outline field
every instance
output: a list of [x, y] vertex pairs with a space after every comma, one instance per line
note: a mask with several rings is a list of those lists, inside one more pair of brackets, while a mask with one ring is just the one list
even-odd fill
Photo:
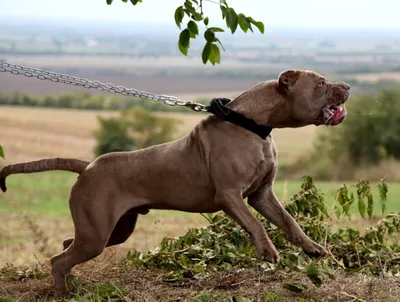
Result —
[[[73, 235], [73, 227], [68, 208], [68, 193], [77, 175], [64, 172], [50, 172], [38, 174], [13, 176], [8, 179], [8, 192], [0, 196], [0, 267], [7, 268], [7, 263], [11, 263], [17, 267], [0, 273], [0, 295], [16, 297], [21, 290], [19, 282], [1, 281], [13, 274], [21, 274], [21, 269], [17, 266], [39, 267], [40, 271], [44, 271], [45, 277], [26, 281], [26, 297], [30, 299], [41, 299], [50, 294], [50, 280], [48, 276], [48, 259], [61, 250], [62, 240]], [[70, 156], [86, 159], [93, 159], [92, 149], [95, 143], [92, 134], [97, 127], [96, 115], [115, 116], [117, 112], [46, 109], [2, 106], [0, 110], [0, 136], [7, 155], [7, 162], [25, 161], [54, 156]], [[173, 297], [177, 295], [188, 297], [194, 292], [207, 290], [218, 291], [213, 284], [222, 282], [233, 284], [242, 282], [236, 272], [228, 272], [224, 275], [218, 275], [204, 283], [193, 283], [191, 292], [184, 289], [147, 281], [153, 278], [159, 279], [161, 273], [156, 271], [127, 271], [116, 264], [131, 250], [147, 251], [159, 245], [164, 236], [179, 236], [184, 234], [191, 228], [209, 225], [208, 221], [201, 215], [177, 212], [154, 211], [139, 218], [135, 232], [128, 241], [119, 246], [107, 249], [100, 257], [74, 270], [76, 277], [90, 284], [120, 282], [129, 290], [131, 283], [135, 284], [135, 293], [145, 300], [153, 301], [155, 297], [153, 292], [147, 291], [148, 287], [167, 292]], [[280, 161], [286, 163], [310, 149], [316, 130], [315, 126], [297, 129], [274, 130], [274, 136], [280, 151]], [[343, 290], [341, 282], [331, 283], [329, 287], [311, 291], [308, 295], [314, 298], [334, 294], [332, 290], [346, 292], [337, 296], [347, 299], [349, 295], [365, 296], [371, 288], [384, 288], [393, 282], [388, 279], [385, 284], [356, 275], [351, 277], [338, 276], [339, 280], [350, 280], [355, 285], [349, 289]], [[256, 291], [271, 292], [283, 301], [290, 300], [294, 297], [280, 287], [281, 280], [286, 280], [289, 276], [271, 276], [265, 273], [251, 270], [244, 272], [248, 280], [258, 279], [264, 285]], [[284, 203], [301, 188], [299, 181], [277, 181], [274, 186], [277, 195]], [[196, 114], [159, 113], [181, 119], [182, 123], [179, 130], [178, 137], [187, 133], [204, 116]], [[335, 200], [336, 191], [341, 184], [333, 182], [317, 182], [317, 187], [323, 191], [326, 203], [331, 207]], [[400, 184], [396, 183], [389, 183], [387, 211], [399, 211]], [[377, 220], [368, 221], [361, 219], [355, 215], [352, 220], [337, 221], [334, 225], [347, 225], [361, 229]], [[255, 292], [247, 280], [238, 287], [234, 285], [228, 292], [234, 294]], [[384, 291], [377, 291], [373, 294], [377, 297], [384, 297]], [[380, 217], [380, 211], [377, 206], [373, 211], [376, 217]], [[148, 276], [139, 282], [136, 274]], [[94, 274], [88, 272], [97, 271], [94, 267], [101, 267], [101, 272]], [[359, 286], [366, 290], [362, 294], [359, 290]], [[374, 198], [378, 200], [376, 192]]]
[[372, 83], [377, 82], [381, 80], [391, 80], [400, 81], [400, 72], [381, 72], [383, 73], [379, 73], [361, 74], [355, 75], [355, 78], [360, 81], [365, 82], [370, 82]]
[[[4, 22], [0, 34], [0, 60], [44, 69], [161, 94], [173, 95], [185, 100], [210, 99], [214, 97], [233, 97], [260, 81], [275, 78], [282, 70], [290, 68], [312, 69], [325, 75], [331, 80], [351, 81], [353, 92], [374, 93], [380, 80], [390, 80], [394, 86], [399, 80], [400, 45], [397, 32], [305, 31], [296, 29], [272, 30], [263, 37], [246, 35], [230, 35], [220, 36], [227, 49], [222, 55], [221, 65], [212, 67], [201, 63], [201, 45], [193, 41], [189, 56], [183, 57], [177, 49], [175, 33], [168, 29], [155, 35], [144, 27], [140, 33], [125, 32], [128, 26], [99, 26], [95, 24], [74, 24], [68, 29], [61, 24], [33, 24], [24, 28]], [[211, 225], [203, 215], [171, 211], [151, 211], [148, 215], [140, 216], [134, 234], [122, 245], [110, 248], [97, 258], [73, 269], [71, 279], [76, 297], [70, 301], [222, 301], [195, 297], [200, 294], [216, 294], [220, 297], [246, 296], [259, 301], [400, 301], [400, 285], [399, 276], [372, 277], [361, 273], [346, 274], [335, 270], [331, 279], [318, 288], [295, 272], [282, 270], [272, 274], [253, 267], [238, 269], [233, 268], [218, 272], [207, 272], [206, 277], [192, 278], [187, 282], [165, 282], [164, 277], [169, 270], [128, 267], [121, 262], [130, 250], [147, 251], [159, 246], [164, 237], [182, 236], [190, 229]], [[0, 301], [47, 301], [53, 299], [49, 262], [51, 256], [61, 251], [63, 238], [73, 236], [73, 226], [68, 207], [68, 195], [77, 175], [66, 172], [49, 172], [29, 175], [14, 175], [7, 179], [8, 191], [0, 197]], [[119, 115], [117, 111], [106, 111], [0, 106], [0, 143], [6, 152], [6, 161], [0, 159], [0, 165], [49, 157], [74, 157], [92, 161], [95, 142], [93, 134], [98, 127], [97, 116], [109, 117]], [[280, 166], [284, 167], [296, 161], [310, 150], [319, 129], [313, 126], [295, 129], [275, 129], [272, 133], [278, 148]], [[16, 91], [37, 96], [82, 91], [96, 94], [101, 92], [0, 72], [0, 92]], [[356, 205], [351, 209], [351, 218], [337, 219], [332, 215], [329, 219], [332, 231], [346, 226], [363, 231], [382, 217], [376, 183], [372, 183], [375, 204], [372, 220], [360, 218]], [[206, 115], [191, 112], [186, 113], [155, 113], [182, 120], [175, 138], [185, 135]], [[274, 185], [275, 193], [283, 203], [290, 201], [291, 196], [300, 190], [301, 177], [292, 181], [278, 180]], [[323, 193], [325, 202], [330, 210], [337, 199], [337, 190], [342, 183], [317, 181], [316, 185]], [[400, 212], [400, 182], [390, 182], [386, 212]], [[288, 292], [281, 284], [295, 278], [301, 278], [309, 288], [301, 293]], [[378, 171], [397, 173], [398, 162], [388, 162]], [[350, 189], [354, 194], [356, 181], [348, 181]], [[238, 298], [223, 301], [249, 301]], [[393, 236], [393, 242], [399, 242], [399, 236]]]
[[[57, 252], [63, 239], [72, 235], [73, 231], [68, 205], [68, 198], [70, 189], [76, 178], [74, 174], [66, 172], [48, 172], [34, 175], [15, 175], [8, 179], [8, 192], [1, 195], [0, 212], [1, 221], [7, 222], [0, 227], [0, 242], [1, 252], [0, 265], [7, 263], [23, 264], [27, 261], [34, 262], [39, 259]], [[113, 249], [124, 252], [133, 248], [143, 251], [154, 248], [164, 236], [176, 236], [184, 234], [189, 228], [209, 224], [201, 215], [179, 212], [154, 211], [140, 218], [134, 234], [128, 241], [120, 247]], [[282, 202], [287, 202], [291, 196], [300, 190], [300, 181], [293, 181], [287, 182], [279, 181], [274, 184], [275, 193]], [[330, 209], [335, 201], [336, 192], [342, 183], [328, 182], [315, 182], [325, 195], [325, 201]], [[400, 185], [396, 183], [389, 183], [390, 190], [387, 203], [387, 212], [400, 211], [400, 205], [397, 201], [400, 195]], [[379, 217], [381, 213], [377, 206], [374, 211], [374, 215]], [[41, 244], [45, 244], [45, 248], [42, 254], [36, 254], [41, 249]], [[376, 189], [375, 200], [379, 199]], [[355, 224], [363, 223], [356, 219]]]
[[[141, 301], [164, 300], [167, 294], [172, 298], [193, 299], [193, 295], [204, 293], [211, 293], [223, 296], [230, 295], [242, 295], [262, 298], [268, 294], [277, 301], [290, 301], [296, 297], [300, 299], [322, 299], [348, 301], [357, 297], [364, 300], [369, 296], [374, 297], [375, 301], [394, 301], [398, 291], [398, 279], [389, 277], [381, 280], [360, 275], [335, 274], [335, 279], [319, 288], [310, 287], [310, 291], [300, 294], [290, 293], [281, 288], [282, 283], [296, 276], [291, 273], [279, 272], [273, 275], [256, 269], [243, 270], [239, 273], [235, 270], [227, 270], [204, 279], [194, 280], [188, 285], [170, 285], [161, 281], [164, 271], [128, 268], [119, 262], [132, 249], [143, 251], [155, 248], [165, 236], [173, 237], [183, 235], [191, 228], [205, 226], [210, 223], [201, 215], [178, 212], [152, 211], [148, 215], [140, 217], [134, 234], [122, 245], [106, 249], [102, 255], [91, 261], [74, 269], [73, 274], [81, 283], [76, 284], [81, 291], [80, 295], [99, 302], [100, 296], [113, 293], [121, 298], [123, 294], [118, 290], [122, 288]], [[49, 257], [61, 251], [62, 243], [64, 239], [73, 235], [73, 227], [69, 212], [67, 200], [70, 188], [76, 176], [66, 172], [50, 172], [33, 175], [16, 175], [8, 178], [8, 193], [1, 195], [0, 212], [1, 225], [0, 230], [0, 296], [8, 296], [16, 298], [34, 300], [51, 298], [51, 280], [49, 276]], [[285, 203], [291, 195], [299, 190], [300, 181], [280, 182], [274, 185], [277, 196]], [[317, 186], [324, 192], [326, 202], [330, 207], [335, 199], [336, 191], [341, 183], [325, 182], [316, 182]], [[398, 199], [400, 195], [400, 187], [398, 183], [389, 183], [388, 212], [400, 210]], [[348, 226], [362, 230], [367, 226], [376, 222], [377, 218], [370, 220], [364, 220], [354, 215], [351, 220], [336, 221], [334, 225]], [[380, 217], [380, 208], [374, 208], [375, 217]], [[91, 293], [93, 286], [98, 286], [98, 292]], [[305, 285], [310, 282], [303, 279]], [[375, 201], [378, 196], [374, 194]]]

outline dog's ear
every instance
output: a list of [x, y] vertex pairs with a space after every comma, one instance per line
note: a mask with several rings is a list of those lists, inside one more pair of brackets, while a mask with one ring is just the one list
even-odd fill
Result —
[[285, 93], [289, 92], [292, 87], [294, 86], [300, 75], [300, 71], [298, 70], [291, 69], [283, 72], [279, 75], [278, 80], [278, 87], [281, 92], [285, 92]]

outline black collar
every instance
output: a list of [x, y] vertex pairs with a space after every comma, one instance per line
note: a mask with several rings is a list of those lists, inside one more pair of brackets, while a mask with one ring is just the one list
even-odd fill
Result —
[[232, 100], [225, 98], [215, 98], [211, 100], [209, 107], [207, 105], [207, 111], [217, 116], [222, 119], [231, 123], [242, 127], [258, 135], [264, 140], [271, 132], [273, 128], [257, 124], [254, 120], [250, 119], [239, 113], [234, 111], [227, 107], [225, 105]]

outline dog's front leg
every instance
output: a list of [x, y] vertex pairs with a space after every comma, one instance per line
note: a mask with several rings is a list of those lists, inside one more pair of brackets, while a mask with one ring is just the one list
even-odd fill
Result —
[[262, 215], [271, 222], [287, 233], [291, 241], [302, 248], [307, 255], [314, 257], [320, 257], [326, 253], [323, 247], [311, 240], [303, 231], [294, 219], [284, 208], [277, 198], [273, 191], [272, 187], [262, 187], [255, 193], [248, 197], [248, 203]]
[[260, 221], [253, 215], [243, 201], [240, 193], [234, 192], [224, 192], [216, 195], [215, 200], [218, 204], [220, 204], [225, 213], [235, 220], [240, 226], [250, 234], [251, 240], [256, 248], [256, 256], [258, 259], [265, 260], [272, 263], [279, 263], [279, 256], [274, 245], [272, 243]]

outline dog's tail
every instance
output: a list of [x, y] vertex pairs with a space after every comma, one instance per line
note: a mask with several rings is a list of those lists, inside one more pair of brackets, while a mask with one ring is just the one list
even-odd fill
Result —
[[29, 162], [10, 165], [4, 167], [0, 172], [0, 187], [3, 192], [6, 192], [6, 177], [13, 174], [24, 173], [31, 173], [47, 171], [56, 170], [61, 170], [73, 172], [81, 174], [89, 164], [91, 162], [76, 159], [68, 158], [50, 158], [41, 160]]

